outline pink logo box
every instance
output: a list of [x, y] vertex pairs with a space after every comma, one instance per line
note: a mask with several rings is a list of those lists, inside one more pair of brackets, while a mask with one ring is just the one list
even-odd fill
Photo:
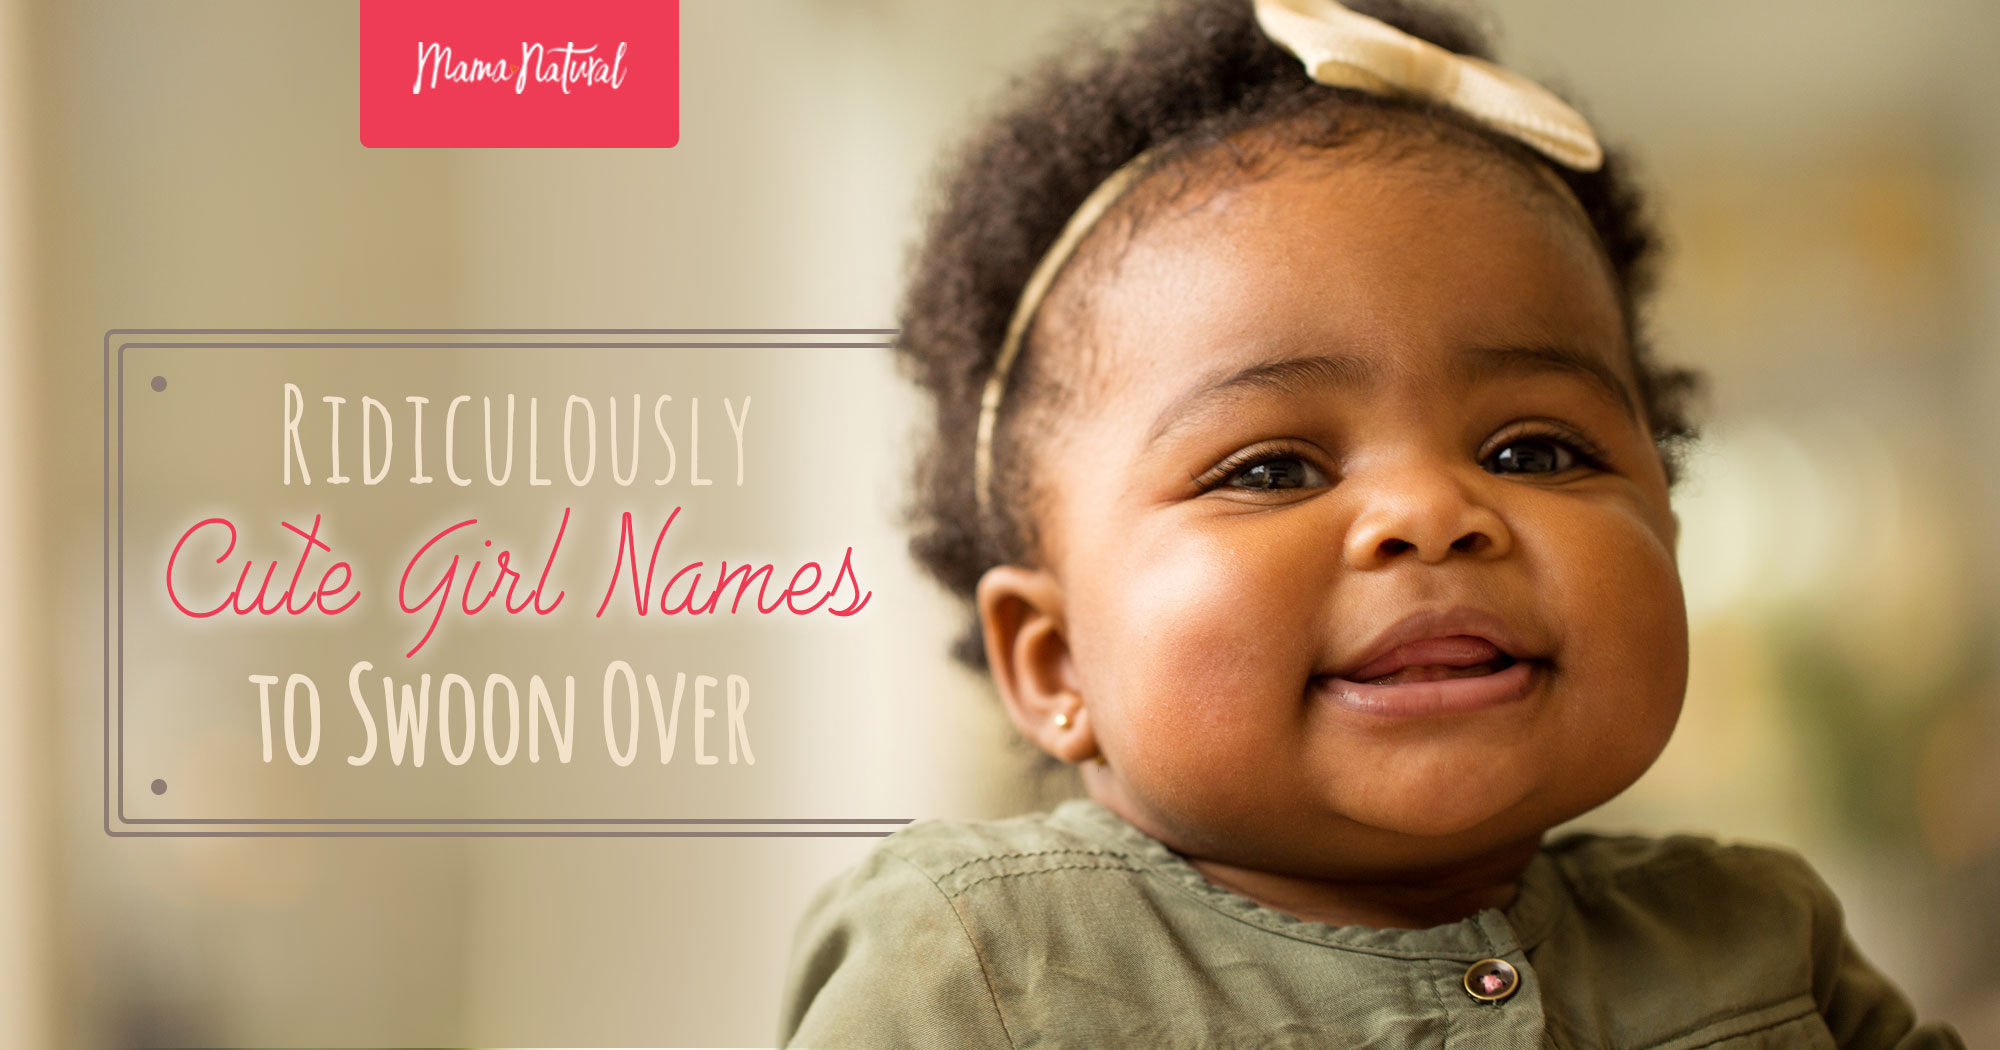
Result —
[[369, 148], [588, 147], [666, 148], [678, 142], [679, 50], [678, 0], [361, 0], [359, 21], [360, 141]]

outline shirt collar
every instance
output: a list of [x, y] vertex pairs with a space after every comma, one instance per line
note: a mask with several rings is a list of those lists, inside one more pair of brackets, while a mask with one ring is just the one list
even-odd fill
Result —
[[1424, 929], [1387, 929], [1356, 925], [1338, 926], [1290, 915], [1211, 883], [1186, 859], [1093, 799], [1079, 798], [1064, 802], [1053, 811], [1053, 821], [1111, 846], [1170, 885], [1223, 914], [1284, 936], [1343, 949], [1405, 958], [1445, 958], [1468, 961], [1534, 949], [1548, 934], [1565, 900], [1564, 880], [1546, 849], [1536, 852], [1522, 876], [1514, 900], [1503, 908], [1487, 908], [1465, 919]]

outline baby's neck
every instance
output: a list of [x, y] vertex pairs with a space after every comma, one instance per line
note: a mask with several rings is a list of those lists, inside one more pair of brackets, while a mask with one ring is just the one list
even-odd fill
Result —
[[1335, 925], [1420, 929], [1463, 920], [1486, 908], [1502, 908], [1513, 902], [1522, 873], [1540, 845], [1532, 840], [1497, 851], [1473, 863], [1421, 879], [1400, 879], [1379, 881], [1315, 879], [1261, 871], [1191, 856], [1187, 859], [1209, 882], [1274, 909], [1300, 918]]

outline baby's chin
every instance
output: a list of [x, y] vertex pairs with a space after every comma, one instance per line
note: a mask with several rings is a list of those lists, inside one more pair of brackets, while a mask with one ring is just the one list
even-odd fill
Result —
[[1559, 697], [1524, 716], [1464, 721], [1433, 732], [1342, 736], [1338, 746], [1316, 750], [1286, 791], [1294, 800], [1290, 807], [1302, 821], [1317, 818], [1332, 826], [1345, 822], [1382, 833], [1443, 847], [1443, 840], [1492, 841], [1536, 835], [1598, 807], [1629, 788], [1656, 760], [1672, 727], [1669, 717], [1643, 718], [1636, 711], [1616, 726], [1605, 726], [1599, 718], [1577, 718], [1578, 704]]
[[1536, 842], [1550, 829], [1598, 807], [1624, 790], [1638, 776], [1609, 768], [1565, 771], [1549, 779], [1530, 776], [1486, 776], [1462, 767], [1433, 777], [1379, 780], [1316, 802], [1328, 828], [1350, 828], [1349, 845], [1358, 856], [1370, 854], [1389, 866], [1445, 864], [1491, 851]]
[[1530, 788], [1480, 793], [1469, 799], [1457, 790], [1437, 792], [1435, 798], [1384, 790], [1358, 798], [1301, 798], [1288, 805], [1271, 800], [1251, 812], [1227, 803], [1197, 813], [1170, 807], [1164, 812], [1105, 797], [1097, 798], [1177, 851], [1268, 872], [1320, 878], [1381, 878], [1487, 863], [1495, 853], [1531, 852], [1547, 830], [1602, 802]]
[[[1329, 806], [1329, 814], [1374, 831], [1419, 840], [1485, 838], [1498, 828], [1515, 835], [1547, 818], [1542, 804], [1553, 801], [1537, 790], [1538, 785], [1521, 780], [1501, 779], [1495, 782], [1469, 774], [1434, 780], [1427, 779], [1414, 783], [1375, 783], [1362, 792], [1346, 794]], [[1568, 817], [1547, 820], [1550, 827]]]

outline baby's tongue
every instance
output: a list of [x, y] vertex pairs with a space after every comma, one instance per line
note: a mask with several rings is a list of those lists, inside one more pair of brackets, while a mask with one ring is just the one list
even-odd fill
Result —
[[1348, 675], [1351, 681], [1365, 682], [1381, 679], [1385, 685], [1482, 675], [1493, 672], [1492, 664], [1504, 658], [1504, 654], [1491, 643], [1476, 636], [1462, 635], [1422, 640], [1404, 645]]

